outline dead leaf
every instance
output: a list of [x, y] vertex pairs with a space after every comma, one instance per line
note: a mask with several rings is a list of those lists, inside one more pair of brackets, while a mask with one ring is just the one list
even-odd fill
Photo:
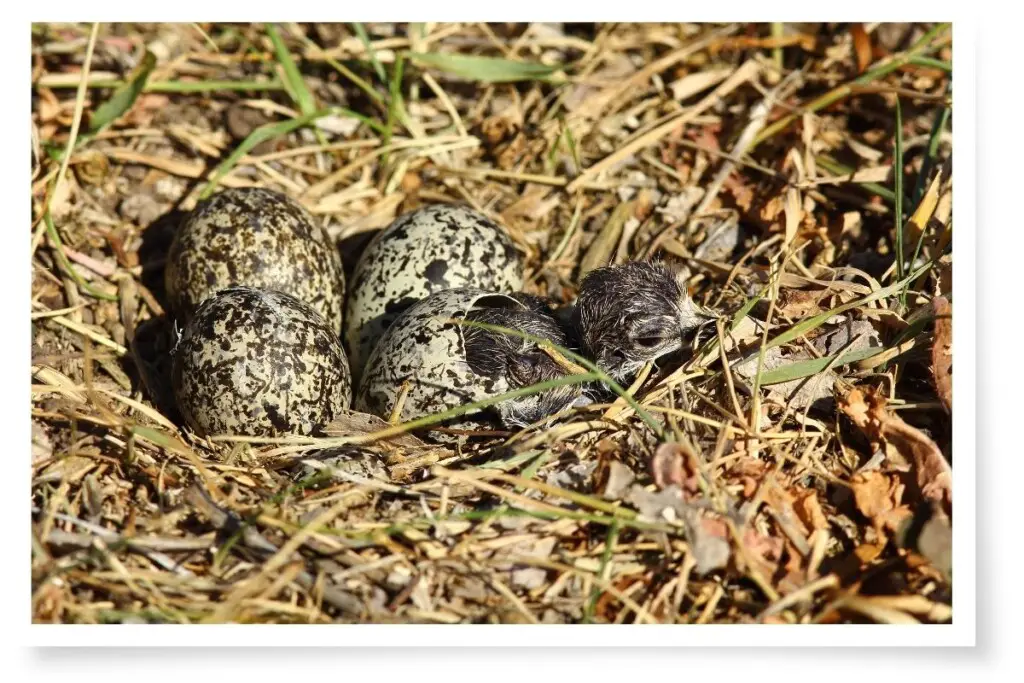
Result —
[[932, 302], [936, 317], [934, 329], [934, 340], [932, 350], [932, 371], [937, 393], [948, 414], [952, 410], [952, 306], [945, 297], [938, 297]]
[[[381, 418], [375, 415], [348, 410], [338, 414], [333, 421], [324, 427], [324, 432], [329, 436], [333, 437], [352, 436], [375, 433], [392, 426]], [[409, 433], [405, 433], [391, 437], [381, 443], [409, 448], [426, 448], [426, 443]]]
[[776, 310], [786, 317], [793, 319], [799, 319], [811, 316], [821, 312], [820, 301], [831, 293], [828, 289], [780, 289], [776, 303]]
[[536, 558], [541, 559], [550, 557], [554, 550], [556, 539], [550, 536], [541, 538], [534, 536], [529, 536], [518, 542], [497, 549], [494, 553], [492, 559], [493, 566], [500, 571], [508, 573], [508, 581], [514, 587], [528, 590], [532, 590], [544, 585], [549, 570], [517, 563], [509, 563], [507, 558], [513, 557]]
[[916, 481], [922, 496], [926, 499], [941, 502], [948, 514], [952, 513], [952, 472], [951, 467], [933, 440], [917, 429], [907, 424], [897, 415], [887, 410], [885, 397], [878, 390], [864, 390], [854, 388], [840, 398], [840, 408], [873, 442], [891, 445], [914, 466]]
[[621, 237], [626, 221], [633, 216], [635, 201], [629, 201], [617, 206], [589, 247], [579, 266], [579, 277], [581, 278], [591, 271], [609, 264]]
[[620, 500], [625, 493], [635, 480], [635, 475], [631, 469], [621, 462], [617, 460], [612, 460], [609, 465], [607, 477], [602, 494], [605, 499], [612, 500]]
[[754, 203], [755, 193], [754, 188], [747, 184], [739, 174], [734, 172], [727, 176], [723, 184], [723, 188], [732, 195], [737, 206], [744, 212], [749, 212]]
[[661, 490], [675, 485], [688, 497], [696, 495], [700, 492], [699, 482], [700, 471], [696, 453], [691, 445], [675, 442], [667, 442], [659, 445], [651, 459], [651, 471], [655, 483]]
[[865, 543], [858, 546], [854, 549], [853, 553], [862, 565], [867, 565], [871, 563], [881, 555], [887, 544], [884, 539], [876, 543]]
[[700, 575], [705, 575], [710, 572], [727, 566], [731, 553], [730, 545], [727, 536], [727, 527], [721, 520], [703, 517], [698, 510], [685, 502], [680, 488], [674, 484], [655, 494], [635, 483], [631, 488], [626, 500], [637, 509], [643, 517], [653, 520], [672, 519], [682, 521], [687, 531], [687, 537], [695, 563], [695, 571]]
[[875, 524], [876, 528], [887, 528], [892, 531], [897, 530], [901, 522], [912, 513], [909, 507], [901, 503], [905, 488], [898, 478], [874, 470], [856, 475], [849, 481], [858, 510]]
[[818, 500], [816, 491], [808, 489], [795, 494], [794, 509], [804, 525], [814, 530], [827, 529], [829, 525], [827, 520]]
[[851, 25], [851, 30], [857, 63], [857, 70], [858, 74], [863, 73], [872, 61], [872, 50], [870, 38], [861, 23], [855, 23]]
[[705, 238], [693, 253], [696, 258], [708, 261], [725, 261], [739, 244], [740, 234], [738, 215], [733, 211], [723, 220], [715, 220], [713, 225], [708, 229]]
[[760, 214], [760, 218], [764, 223], [769, 225], [775, 222], [778, 217], [785, 211], [785, 204], [783, 196], [777, 196], [771, 198], [761, 207]]
[[794, 530], [799, 532], [805, 539], [808, 534], [807, 528], [803, 526], [803, 521], [797, 514], [795, 508], [796, 499], [792, 493], [775, 481], [769, 479], [766, 486], [762, 487], [763, 497], [764, 502], [777, 514], [780, 521], [785, 524], [791, 525]]

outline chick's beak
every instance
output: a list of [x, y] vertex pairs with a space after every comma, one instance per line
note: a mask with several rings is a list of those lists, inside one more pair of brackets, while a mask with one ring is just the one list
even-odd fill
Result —
[[681, 303], [679, 319], [680, 329], [684, 347], [694, 342], [698, 344], [705, 338], [710, 327], [718, 317], [710, 311], [699, 306], [688, 297]]

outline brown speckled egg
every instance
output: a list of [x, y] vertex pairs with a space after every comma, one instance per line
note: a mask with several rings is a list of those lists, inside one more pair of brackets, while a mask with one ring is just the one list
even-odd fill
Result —
[[[369, 357], [355, 401], [355, 409], [389, 418], [406, 383], [408, 387], [399, 419], [404, 422], [565, 376], [567, 371], [534, 342], [515, 336], [450, 321], [466, 320], [518, 330], [563, 346], [568, 342], [556, 321], [535, 297], [494, 293], [472, 288], [438, 291], [404, 312], [385, 333]], [[539, 393], [506, 400], [465, 420], [457, 417], [443, 426], [464, 428], [490, 422], [512, 427], [524, 426], [582, 401], [583, 392], [580, 384], [568, 384]]]
[[473, 209], [452, 205], [431, 205], [401, 216], [375, 237], [362, 255], [354, 271], [345, 319], [345, 341], [356, 379], [360, 376], [364, 364], [376, 342], [400, 313], [433, 292], [463, 287], [474, 287], [495, 292], [512, 292], [521, 288], [523, 281], [522, 260], [505, 229]]
[[200, 203], [182, 224], [172, 243], [165, 272], [166, 290], [173, 312], [185, 324], [204, 300], [219, 290], [233, 286], [246, 286], [285, 292], [312, 306], [337, 332], [341, 331], [345, 291], [345, 282], [339, 251], [328, 235], [297, 202], [280, 193], [260, 188], [239, 188], [225, 190]]
[[173, 389], [179, 409], [188, 424], [202, 435], [226, 434], [265, 436], [292, 434], [307, 435], [315, 433], [351, 402], [351, 381], [346, 357], [337, 335], [318, 312], [289, 294], [246, 287], [232, 287], [219, 292], [201, 304], [173, 350]]

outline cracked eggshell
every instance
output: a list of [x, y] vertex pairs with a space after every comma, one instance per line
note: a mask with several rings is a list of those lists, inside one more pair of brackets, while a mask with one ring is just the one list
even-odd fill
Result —
[[204, 299], [220, 290], [232, 286], [247, 286], [287, 293], [310, 305], [327, 320], [337, 334], [341, 331], [345, 291], [345, 281], [338, 249], [327, 233], [301, 205], [283, 194], [262, 188], [237, 188], [223, 191], [200, 203], [184, 221], [174, 238], [168, 257], [165, 273], [165, 286], [171, 306], [179, 320], [186, 324]]
[[510, 390], [507, 380], [484, 377], [473, 372], [465, 361], [464, 326], [446, 321], [463, 318], [482, 299], [500, 298], [506, 300], [503, 304], [528, 310], [524, 304], [509, 296], [473, 288], [465, 288], [437, 292], [405, 311], [391, 326], [374, 349], [367, 362], [355, 401], [356, 410], [389, 418], [404, 384], [408, 379], [409, 387], [399, 419], [403, 422], [501, 394]]
[[434, 292], [458, 288], [472, 287], [495, 292], [512, 292], [521, 289], [523, 282], [522, 260], [506, 230], [478, 212], [464, 206], [434, 205], [419, 209], [399, 217], [378, 235], [365, 250], [355, 268], [346, 312], [345, 341], [357, 379], [375, 343], [402, 311]]
[[336, 333], [316, 310], [288, 294], [246, 287], [225, 288], [201, 304], [173, 350], [172, 383], [176, 402], [187, 423], [201, 435], [230, 434], [253, 436], [304, 435], [315, 433], [351, 402], [351, 381], [346, 356]]

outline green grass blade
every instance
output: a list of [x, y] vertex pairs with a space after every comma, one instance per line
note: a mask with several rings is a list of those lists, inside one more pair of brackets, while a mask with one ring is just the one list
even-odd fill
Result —
[[875, 347], [848, 353], [844, 355], [836, 354], [826, 357], [796, 361], [762, 373], [760, 384], [764, 386], [782, 383], [805, 378], [815, 375], [828, 368], [845, 365], [866, 359], [884, 352], [887, 349], [880, 347]]
[[768, 126], [758, 134], [748, 150], [748, 154], [760, 144], [788, 127], [806, 113], [813, 113], [853, 94], [856, 86], [867, 85], [905, 65], [916, 58], [927, 55], [923, 54], [937, 47], [933, 43], [939, 35], [950, 28], [950, 23], [942, 23], [935, 26], [905, 52], [893, 55], [852, 81], [840, 85]]
[[935, 68], [948, 72], [952, 72], [952, 64], [947, 61], [935, 58], [924, 56], [918, 56], [910, 59], [909, 63], [914, 65]]
[[[609, 526], [606, 538], [605, 546], [596, 576], [603, 579], [605, 571], [611, 560], [618, 539], [620, 528], [617, 518]], [[584, 611], [583, 620], [584, 623], [592, 623], [596, 608], [596, 605], [603, 591], [598, 586], [594, 586]]]
[[[284, 88], [283, 84], [276, 79], [269, 81], [241, 81], [219, 80], [189, 81], [148, 81], [143, 88], [143, 92], [170, 93], [199, 93], [223, 91], [261, 91], [280, 90]], [[93, 89], [120, 88], [129, 85], [130, 81], [110, 80], [98, 80], [88, 83], [87, 87]], [[78, 87], [73, 83], [54, 84], [46, 87], [56, 90]], [[33, 84], [33, 88], [39, 88], [38, 84]]]
[[846, 303], [802, 321], [775, 337], [766, 344], [765, 349], [785, 344], [795, 340], [820, 326], [831, 317], [859, 307], [871, 302], [897, 293], [929, 269], [933, 264], [929, 263], [905, 278], [878, 290], [862, 298]]
[[[385, 144], [389, 144], [393, 135], [395, 122], [407, 127], [407, 118], [401, 88], [404, 69], [404, 60], [402, 56], [398, 55], [393, 66], [391, 76], [388, 82], [389, 94], [387, 113]], [[387, 163], [388, 156], [384, 156], [384, 162]]]
[[580, 152], [575, 139], [570, 128], [567, 124], [564, 129], [564, 135], [576, 172], [579, 172], [582, 168], [582, 164]]
[[545, 451], [533, 449], [507, 456], [494, 458], [480, 464], [478, 467], [488, 469], [496, 469], [500, 471], [512, 471], [518, 467], [538, 458], [545, 453]]
[[896, 280], [903, 280], [904, 262], [904, 254], [903, 235], [904, 231], [903, 216], [903, 173], [904, 165], [901, 104], [897, 95], [895, 108], [896, 124], [895, 134], [894, 177], [895, 211], [896, 270]]
[[358, 22], [352, 24], [353, 29], [366, 49], [372, 65], [381, 83], [386, 85], [388, 81], [386, 73], [373, 48], [363, 24]]
[[382, 430], [379, 434], [379, 438], [384, 439], [397, 433], [410, 431], [427, 427], [489, 407], [496, 405], [510, 399], [529, 396], [563, 386], [592, 382], [599, 379], [599, 375], [595, 373], [564, 376], [511, 391], [420, 418], [396, 425], [393, 429]]
[[47, 232], [54, 244], [54, 251], [60, 268], [68, 274], [83, 291], [96, 298], [111, 301], [117, 301], [119, 297], [99, 291], [88, 284], [72, 265], [63, 250], [63, 245], [48, 208], [43, 216]]
[[936, 115], [929, 137], [929, 142], [925, 156], [922, 162], [922, 167], [917, 179], [911, 199], [911, 204], [917, 207], [923, 195], [938, 153], [938, 148], [942, 133], [945, 129], [949, 120], [950, 108], [944, 106]]
[[458, 324], [475, 327], [532, 341], [540, 346], [553, 348], [565, 357], [586, 368], [590, 372], [580, 375], [573, 375], [572, 377], [589, 377], [591, 382], [595, 379], [601, 381], [626, 402], [637, 414], [661, 439], [665, 439], [666, 435], [660, 423], [648, 412], [617, 382], [590, 360], [550, 341], [550, 340], [512, 329], [469, 320], [453, 320]]
[[380, 124], [357, 113], [340, 107], [332, 107], [319, 110], [310, 114], [285, 121], [268, 124], [259, 127], [243, 140], [227, 159], [217, 166], [210, 178], [209, 182], [200, 195], [200, 199], [205, 199], [212, 194], [220, 180], [235, 167], [239, 160], [260, 143], [286, 134], [307, 125], [312, 122], [327, 115], [336, 114], [353, 117], [368, 125], [375, 130], [381, 132]]
[[383, 106], [385, 103], [385, 98], [368, 83], [343, 64], [329, 57], [325, 57], [326, 63], [355, 85], [376, 103]]
[[281, 90], [285, 88], [284, 84], [275, 78], [269, 81], [227, 81], [223, 80], [203, 81], [170, 81], [151, 83], [145, 88], [145, 92], [174, 93], [200, 93], [226, 91], [237, 92], [253, 92]]
[[758, 302], [762, 300], [767, 293], [769, 288], [767, 283], [757, 295], [749, 298], [735, 313], [732, 318], [730, 326], [730, 331], [735, 331], [740, 324], [749, 314], [752, 309]]
[[533, 479], [541, 467], [551, 461], [558, 457], [555, 451], [551, 449], [547, 449], [526, 466], [522, 470], [521, 476], [526, 479]]
[[493, 83], [503, 83], [540, 80], [548, 78], [560, 68], [537, 63], [516, 61], [506, 59], [445, 53], [409, 53], [408, 57], [419, 66], [434, 68], [470, 80]]
[[116, 90], [107, 101], [97, 107], [90, 119], [89, 133], [94, 134], [105, 128], [129, 110], [139, 96], [143, 92], [149, 77], [156, 65], [156, 57], [151, 52], [147, 51], [141, 62], [127, 82]]
[[[821, 155], [815, 157], [815, 163], [831, 173], [839, 175], [853, 175], [854, 169], [844, 165], [827, 156]], [[892, 203], [895, 203], [895, 194], [889, 189], [878, 183], [870, 182], [857, 182], [856, 184], [866, 190], [868, 190]]]
[[286, 88], [298, 107], [301, 114], [310, 115], [317, 110], [315, 99], [308, 88], [293, 58], [275, 26], [269, 25], [266, 30], [274, 48], [275, 54], [284, 74]]

